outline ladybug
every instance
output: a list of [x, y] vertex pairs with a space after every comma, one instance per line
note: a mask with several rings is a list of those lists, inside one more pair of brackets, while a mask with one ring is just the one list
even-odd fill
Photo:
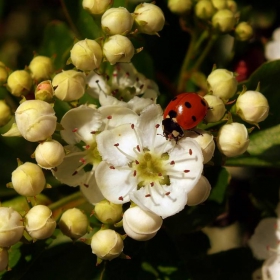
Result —
[[194, 128], [203, 120], [207, 113], [208, 109], [208, 104], [204, 98], [195, 93], [182, 93], [173, 98], [167, 106], [164, 112], [162, 124], [163, 128], [163, 134], [165, 138], [170, 140], [173, 139], [177, 142], [184, 134], [184, 130], [190, 130]]

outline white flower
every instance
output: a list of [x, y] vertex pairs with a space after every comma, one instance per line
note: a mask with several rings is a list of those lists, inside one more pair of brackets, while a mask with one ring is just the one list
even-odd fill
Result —
[[187, 193], [193, 188], [200, 177], [203, 167], [203, 157], [200, 146], [193, 140], [189, 138], [181, 139], [177, 144], [173, 141], [168, 141], [161, 135], [163, 134], [161, 125], [162, 119], [162, 109], [157, 105], [152, 104], [143, 111], [137, 121], [132, 120], [109, 130], [105, 130], [96, 136], [98, 148], [103, 160], [96, 168], [96, 180], [101, 191], [105, 198], [114, 203], [121, 204], [132, 200], [145, 211], [150, 211], [164, 218], [175, 214], [183, 209], [186, 203], [187, 197]]
[[265, 56], [267, 60], [271, 60], [280, 59], [280, 28], [276, 28], [278, 29], [275, 29], [272, 35], [272, 41], [268, 42], [265, 46]]
[[[63, 161], [53, 172], [54, 176], [63, 183], [67, 184], [70, 186], [80, 186], [83, 193], [91, 203], [95, 204], [104, 198], [100, 192], [95, 179], [95, 169], [101, 161], [101, 157], [98, 150], [95, 138], [96, 138], [95, 133], [104, 129], [110, 129], [120, 124], [126, 123], [130, 120], [135, 121], [138, 115], [129, 109], [117, 106], [110, 106], [102, 107], [97, 110], [87, 106], [83, 105], [77, 108], [69, 110], [62, 118], [61, 123], [64, 129], [61, 132], [62, 137], [69, 145], [65, 146], [66, 155]], [[91, 166], [91, 170], [86, 172], [84, 169], [85, 166]], [[79, 147], [74, 145], [79, 143]]]

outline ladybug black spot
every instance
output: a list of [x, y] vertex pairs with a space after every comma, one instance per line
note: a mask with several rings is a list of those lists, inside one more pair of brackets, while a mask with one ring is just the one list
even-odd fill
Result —
[[177, 112], [173, 110], [170, 110], [168, 114], [171, 119], [174, 118], [178, 117], [177, 116]]
[[202, 98], [201, 100], [201, 104], [204, 106], [206, 106], [206, 104], [204, 100]]
[[192, 116], [192, 120], [195, 122], [197, 119], [195, 116]]
[[190, 102], [185, 102], [185, 107], [187, 108], [191, 108], [192, 106]]

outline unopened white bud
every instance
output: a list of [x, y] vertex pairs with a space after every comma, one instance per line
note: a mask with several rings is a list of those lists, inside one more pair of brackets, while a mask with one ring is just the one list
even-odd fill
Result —
[[267, 118], [269, 111], [269, 106], [268, 102], [266, 98], [262, 93], [255, 91], [246, 91], [245, 93], [241, 93], [238, 97], [236, 103], [236, 113], [245, 121], [252, 124], [256, 124], [260, 122], [265, 120]]
[[235, 76], [234, 73], [229, 71], [225, 69], [217, 69], [213, 71], [212, 71], [210, 75], [207, 77], [207, 81], [209, 89], [213, 94], [214, 95], [219, 97], [225, 102], [232, 97], [233, 97], [236, 92], [237, 88], [237, 81]]
[[49, 103], [39, 100], [27, 100], [20, 104], [15, 113], [15, 118], [18, 129], [23, 137], [27, 140], [31, 142], [43, 141], [51, 136], [54, 132], [56, 128], [56, 121], [57, 119], [53, 107]]
[[165, 22], [165, 18], [163, 13], [161, 9], [155, 5], [150, 3], [143, 3], [138, 5], [135, 9], [134, 13], [135, 17], [135, 22], [138, 28], [139, 32], [151, 35], [155, 35], [156, 34], [163, 29]]
[[94, 212], [98, 220], [105, 224], [114, 224], [122, 219], [123, 213], [122, 206], [121, 204], [117, 204], [111, 203], [112, 202], [106, 200], [102, 200], [95, 205]]
[[64, 235], [65, 235], [73, 239], [77, 239], [81, 237], [87, 233], [89, 224], [87, 216], [79, 209], [75, 208], [73, 208], [65, 211], [62, 215], [59, 222], [59, 227]]
[[135, 206], [128, 209], [124, 212], [123, 219], [123, 227], [127, 235], [133, 239], [140, 241], [145, 241], [150, 239], [154, 237], [160, 228], [162, 224], [162, 218], [159, 216], [151, 212], [142, 210], [139, 206]]
[[211, 18], [215, 12], [216, 11], [211, 1], [207, 0], [200, 0], [200, 1], [196, 3], [195, 8], [195, 15], [199, 18], [203, 20], [207, 20], [211, 19]]
[[4, 64], [2, 66], [0, 63], [0, 85], [4, 85], [2, 84], [6, 83], [8, 76], [8, 72]]
[[237, 3], [235, 1], [231, 0], [227, 0], [227, 5], [229, 10], [230, 10], [234, 13], [236, 13], [238, 9]]
[[33, 207], [32, 207], [25, 216], [25, 227], [29, 235], [34, 239], [38, 239], [40, 240], [49, 238], [53, 233], [56, 227], [56, 223], [54, 219], [52, 217], [52, 212], [47, 206], [43, 205], [37, 205]]
[[120, 7], [118, 8], [111, 8], [106, 11], [102, 16], [101, 21], [101, 25], [104, 32], [109, 35], [117, 35], [115, 34], [125, 35], [130, 31], [134, 22], [134, 20], [132, 16], [126, 8]]
[[242, 41], [246, 41], [250, 39], [253, 35], [253, 29], [251, 25], [246, 22], [241, 22], [236, 26], [235, 31], [235, 33], [236, 39]]
[[124, 245], [123, 246], [123, 241], [121, 237], [116, 231], [110, 229], [106, 229], [104, 230], [100, 230], [93, 235], [92, 237], [91, 244], [92, 252], [99, 258], [105, 260], [111, 260], [117, 257], [122, 253]]
[[169, 8], [171, 12], [178, 14], [185, 14], [191, 11], [193, 5], [192, 0], [168, 0], [168, 8]]
[[117, 63], [118, 62], [130, 62], [135, 52], [134, 47], [131, 42], [128, 38], [122, 35], [113, 35], [108, 38], [105, 42], [103, 46], [103, 51], [104, 55], [111, 65], [113, 65]]
[[194, 206], [202, 203], [209, 197], [211, 189], [211, 186], [208, 180], [205, 176], [201, 175], [201, 176], [197, 183], [190, 192], [187, 193], [187, 205], [190, 206]]
[[59, 99], [63, 101], [73, 101], [77, 100], [83, 96], [85, 92], [86, 80], [85, 74], [84, 73], [73, 70], [67, 70], [58, 74], [53, 78], [52, 83], [52, 84], [55, 89], [55, 96]]
[[8, 250], [5, 248], [0, 248], [0, 272], [5, 271], [3, 270], [7, 269], [9, 260]]
[[227, 7], [227, 0], [211, 0], [213, 5], [217, 10], [226, 9]]
[[20, 214], [16, 211], [9, 207], [0, 207], [0, 247], [9, 247], [18, 242], [21, 238], [23, 234], [24, 228], [22, 218]]
[[229, 32], [233, 30], [236, 23], [236, 19], [234, 14], [231, 10], [225, 9], [221, 9], [223, 10], [218, 10], [214, 15], [212, 19], [212, 23], [213, 27], [219, 31], [224, 33]]
[[205, 117], [205, 121], [210, 123], [219, 121], [220, 120], [221, 120], [224, 115], [226, 111], [225, 105], [223, 101], [219, 96], [211, 95], [207, 95], [203, 98], [207, 101], [209, 108]]
[[43, 189], [45, 188], [46, 182], [44, 174], [41, 168], [37, 165], [33, 163], [29, 162], [25, 162], [24, 164], [18, 166], [12, 173], [12, 183], [13, 187], [17, 193], [24, 196], [31, 197], [35, 196], [42, 192]]
[[234, 122], [235, 123], [227, 124], [223, 125], [220, 129], [218, 133], [217, 140], [217, 146], [220, 151], [225, 155], [228, 157], [232, 157], [237, 156], [242, 154], [247, 150], [249, 143], [249, 138], [247, 129], [244, 125], [240, 123]]
[[35, 56], [30, 63], [29, 68], [31, 72], [32, 78], [36, 80], [37, 81], [45, 80], [50, 78], [53, 71], [53, 65], [52, 61], [49, 57], [43, 56]]
[[98, 69], [100, 65], [103, 57], [102, 50], [99, 44], [94, 40], [85, 39], [77, 42], [70, 51], [72, 64], [78, 69], [85, 71], [93, 70]]
[[41, 167], [45, 169], [51, 169], [61, 164], [65, 156], [65, 152], [63, 146], [58, 142], [54, 140], [50, 140], [52, 141], [47, 141], [40, 143], [37, 147], [35, 151], [35, 157], [37, 164]]
[[32, 80], [31, 76], [27, 71], [23, 70], [17, 70], [15, 71], [9, 75], [7, 82], [7, 88], [11, 93], [13, 95], [19, 97], [22, 95], [26, 95], [31, 90], [32, 84]]
[[113, 2], [112, 0], [83, 0], [82, 5], [84, 9], [88, 11], [92, 14], [97, 15], [102, 14], [110, 7]]
[[208, 162], [212, 159], [215, 149], [215, 144], [213, 135], [210, 132], [198, 129], [196, 129], [196, 132], [190, 131], [188, 131], [184, 134], [188, 137], [190, 137], [192, 138], [198, 143], [201, 148], [203, 155], [204, 160], [203, 162], [204, 164]]
[[36, 89], [35, 90], [35, 99], [44, 101], [49, 103], [53, 102], [54, 92], [54, 90], [52, 84], [50, 80], [46, 80], [48, 81], [43, 81], [37, 85]]
[[0, 126], [3, 126], [8, 123], [8, 122], [11, 118], [12, 116], [10, 107], [8, 106], [4, 100], [0, 100]]

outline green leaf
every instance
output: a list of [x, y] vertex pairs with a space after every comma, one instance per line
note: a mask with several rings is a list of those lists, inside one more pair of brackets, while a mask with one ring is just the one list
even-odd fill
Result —
[[46, 27], [44, 34], [43, 43], [39, 51], [40, 55], [44, 55], [54, 57], [54, 63], [55, 69], [59, 69], [64, 67], [66, 62], [69, 57], [69, 52], [73, 45], [74, 40], [74, 36], [72, 32], [65, 23], [58, 21], [51, 21]]

